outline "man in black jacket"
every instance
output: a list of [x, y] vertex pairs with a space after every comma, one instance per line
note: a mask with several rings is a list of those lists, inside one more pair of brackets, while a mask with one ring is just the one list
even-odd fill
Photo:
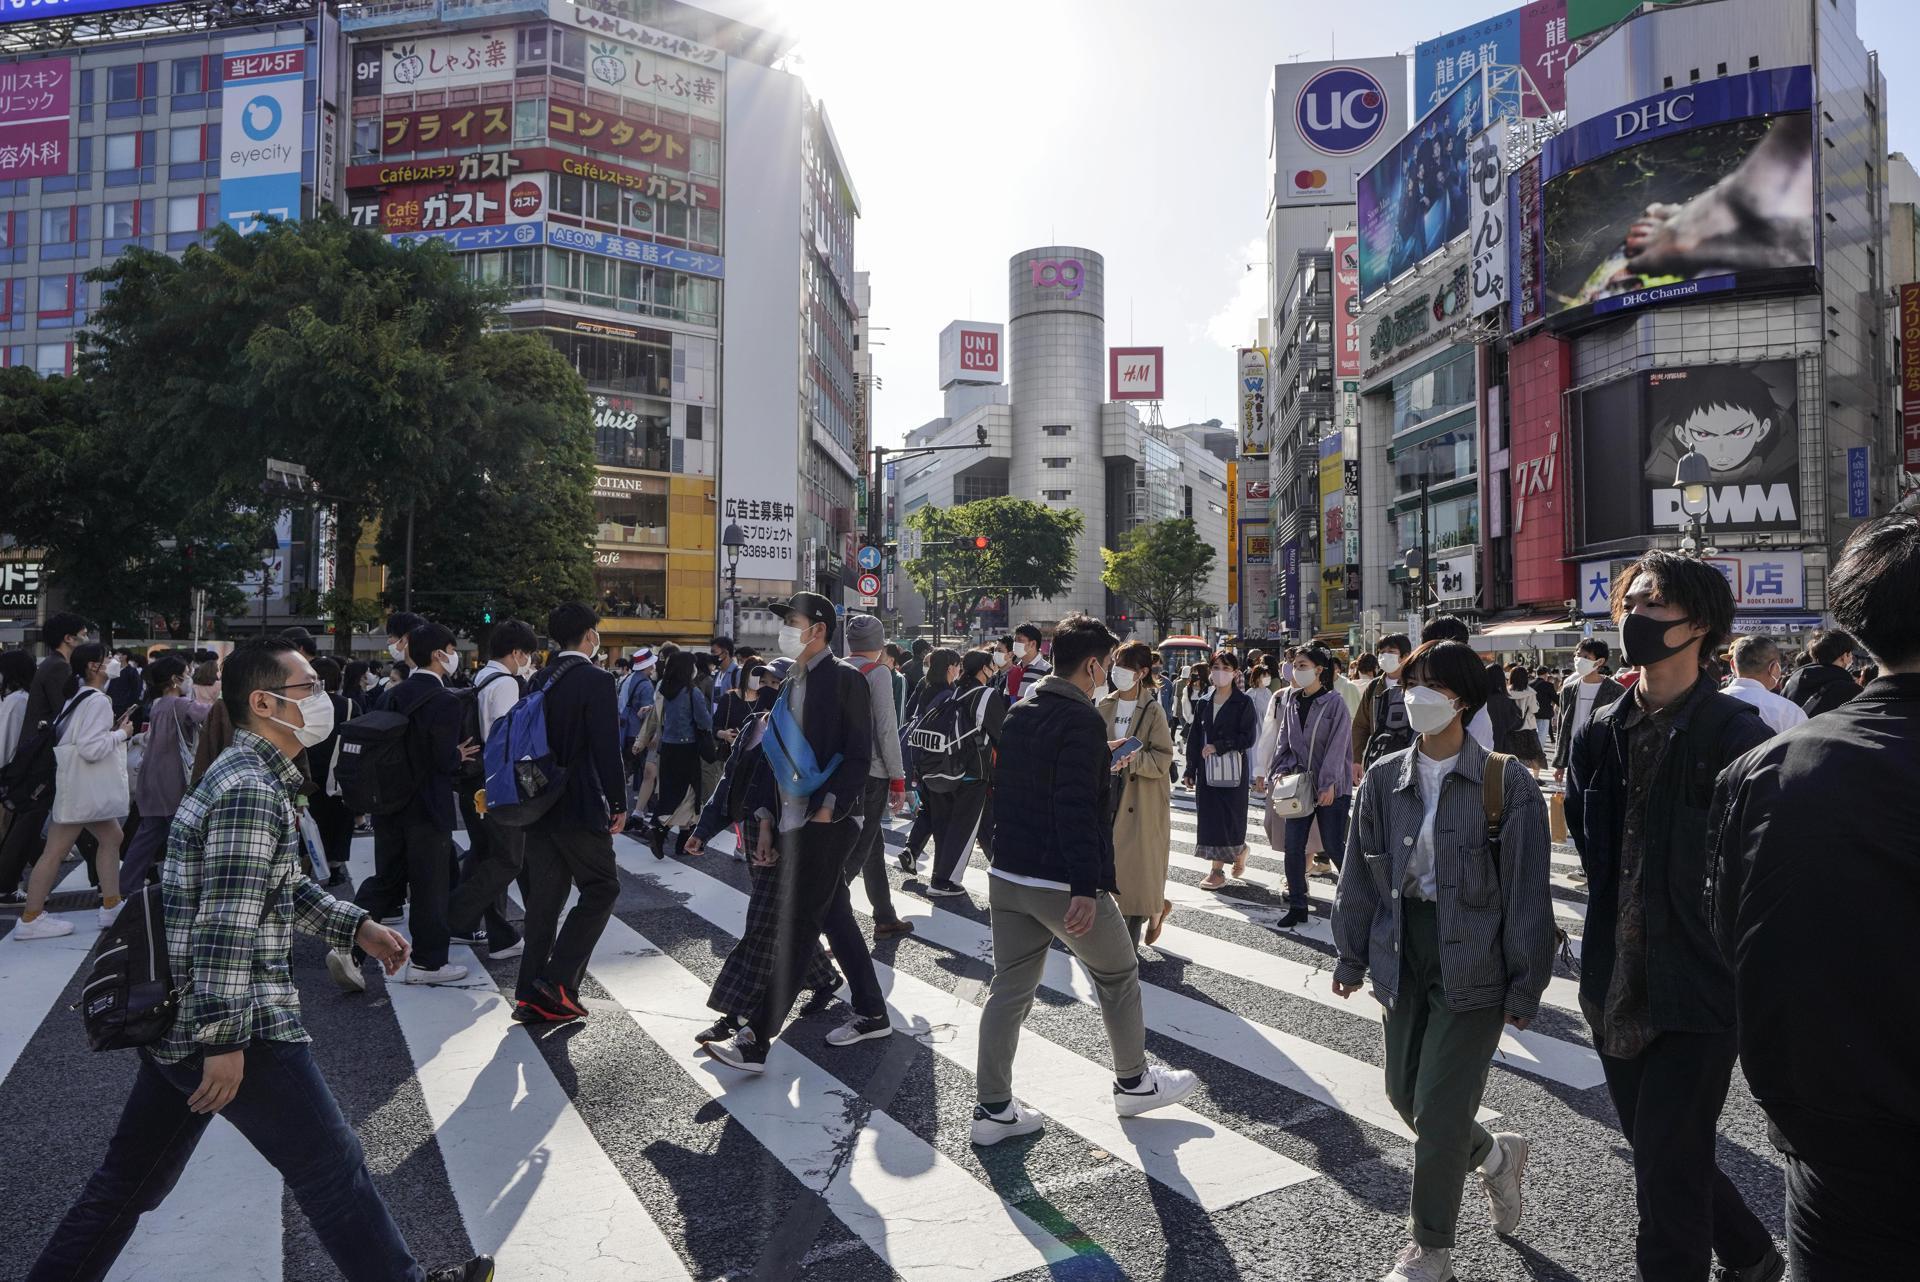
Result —
[[1787, 1232], [1794, 1279], [1800, 1282], [1838, 1282], [1902, 1276], [1914, 1267], [1908, 1222], [1915, 1190], [1910, 1156], [1920, 1149], [1920, 1096], [1915, 1090], [1920, 1038], [1911, 999], [1897, 996], [1912, 968], [1912, 933], [1920, 903], [1920, 690], [1920, 519], [1899, 514], [1861, 525], [1850, 538], [1829, 579], [1828, 606], [1878, 663], [1883, 674], [1856, 697], [1747, 753], [1722, 776], [1714, 801], [1715, 921], [1735, 976], [1741, 1063], [1787, 1166]]
[[1800, 706], [1810, 718], [1839, 707], [1858, 695], [1860, 688], [1848, 670], [1859, 648], [1853, 636], [1840, 628], [1816, 632], [1807, 646], [1808, 663], [1794, 672], [1783, 690], [1784, 696]]
[[1716, 691], [1701, 665], [1730, 634], [1734, 607], [1726, 578], [1706, 562], [1655, 549], [1629, 568], [1614, 584], [1612, 603], [1627, 659], [1641, 674], [1630, 693], [1597, 712], [1573, 740], [1566, 819], [1590, 881], [1579, 994], [1624, 1135], [1632, 1146], [1639, 1217], [1635, 1259], [1646, 1282], [1704, 1279], [1716, 1254], [1724, 1282], [1777, 1282], [1786, 1267], [1768, 1233], [1715, 1162], [1716, 1131], [1736, 1055], [1733, 977], [1714, 939], [1706, 903], [1708, 816], [1715, 779], [1726, 765], [1770, 735], [1754, 707]]
[[[528, 899], [523, 927], [524, 948], [516, 986], [515, 1019], [523, 1023], [562, 1022], [586, 1015], [578, 996], [579, 983], [620, 891], [612, 838], [623, 830], [627, 813], [613, 675], [593, 663], [600, 649], [599, 618], [586, 604], [567, 603], [550, 612], [547, 630], [558, 651], [530, 683], [530, 692], [545, 691], [543, 704], [548, 742], [556, 764], [566, 770], [561, 796], [549, 811], [525, 829], [524, 864], [528, 877]], [[558, 920], [573, 887], [579, 895], [562, 928]]]
[[1611, 655], [1606, 641], [1589, 638], [1581, 642], [1576, 650], [1572, 676], [1560, 690], [1555, 752], [1552, 760], [1555, 782], [1563, 782], [1573, 742], [1598, 711], [1618, 700], [1626, 687], [1601, 671]]
[[[42, 640], [48, 652], [35, 668], [19, 730], [22, 739], [36, 732], [41, 725], [54, 719], [79, 687], [68, 660], [74, 648], [86, 641], [93, 624], [77, 614], [61, 612], [50, 616], [42, 630]], [[24, 907], [26, 896], [19, 886], [22, 876], [42, 852], [41, 836], [53, 803], [50, 795], [39, 805], [16, 812], [0, 845], [0, 906]], [[91, 859], [84, 861], [92, 869]]]
[[1109, 804], [1113, 765], [1103, 719], [1092, 701], [1105, 688], [1117, 640], [1101, 621], [1077, 614], [1061, 622], [1054, 635], [1053, 668], [1006, 715], [995, 776], [999, 797], [989, 895], [995, 972], [978, 1031], [977, 1097], [971, 1140], [981, 1146], [1040, 1129], [1044, 1120], [1014, 1099], [1011, 1075], [1019, 1034], [1041, 980], [1050, 946], [1058, 938], [1080, 961], [1093, 981], [1109, 1037], [1116, 1075], [1112, 1099], [1124, 1118], [1175, 1104], [1196, 1089], [1193, 1073], [1147, 1064], [1136, 951], [1113, 894], [1117, 890]]
[[891, 1035], [891, 1026], [863, 933], [853, 912], [843, 872], [860, 831], [860, 814], [872, 752], [869, 684], [855, 667], [831, 653], [838, 620], [833, 606], [824, 596], [802, 591], [791, 598], [780, 634], [780, 649], [794, 661], [762, 742], [762, 759], [756, 771], [768, 771], [777, 789], [778, 808], [761, 805], [746, 827], [755, 830], [751, 859], [761, 866], [777, 864], [780, 877], [777, 919], [771, 930], [742, 937], [735, 949], [769, 949], [768, 979], [758, 1008], [731, 1040], [708, 1043], [708, 1051], [717, 1061], [748, 1073], [763, 1073], [768, 1049], [785, 1025], [819, 936], [824, 932], [850, 987], [855, 1017], [827, 1036], [835, 1046]]

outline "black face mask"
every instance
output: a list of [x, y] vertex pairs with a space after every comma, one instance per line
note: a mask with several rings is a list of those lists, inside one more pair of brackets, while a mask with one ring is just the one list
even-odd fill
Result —
[[1679, 645], [1668, 644], [1667, 637], [1671, 629], [1686, 626], [1686, 620], [1663, 621], [1638, 613], [1626, 615], [1621, 626], [1623, 647], [1627, 663], [1638, 668], [1659, 663], [1685, 650], [1692, 642], [1693, 638], [1685, 638]]

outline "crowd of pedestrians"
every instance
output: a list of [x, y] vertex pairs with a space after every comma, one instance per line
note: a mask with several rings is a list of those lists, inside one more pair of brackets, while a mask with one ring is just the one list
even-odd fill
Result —
[[[133, 895], [159, 894], [173, 974], [190, 981], [168, 1032], [140, 1050], [140, 1076], [98, 1173], [50, 1240], [32, 1278], [99, 1277], [177, 1178], [212, 1113], [222, 1111], [281, 1173], [346, 1277], [424, 1278], [371, 1184], [358, 1145], [307, 1053], [287, 961], [292, 929], [322, 937], [339, 987], [364, 992], [370, 958], [395, 982], [440, 986], [466, 977], [455, 943], [518, 961], [513, 1019], [537, 1029], [587, 1018], [582, 980], [621, 890], [613, 842], [625, 830], [661, 857], [706, 858], [727, 834], [751, 887], [745, 925], [709, 993], [705, 1054], [741, 1075], [776, 1073], [791, 1019], [851, 998], [824, 1041], [839, 1048], [895, 1032], [849, 886], [863, 880], [876, 940], [913, 931], [894, 903], [883, 824], [913, 814], [898, 866], [938, 899], [985, 892], [994, 972], [980, 1020], [972, 1142], [988, 1146], [1046, 1125], [1017, 1095], [1015, 1049], [1055, 943], [1083, 966], [1106, 1025], [1120, 1117], [1170, 1108], [1200, 1083], [1147, 1057], [1139, 960], [1166, 928], [1174, 795], [1190, 795], [1208, 891], [1246, 879], [1251, 808], [1283, 858], [1284, 932], [1314, 924], [1310, 877], [1332, 877], [1333, 994], [1369, 993], [1382, 1007], [1384, 1093], [1414, 1136], [1406, 1245], [1385, 1272], [1389, 1282], [1446, 1282], [1470, 1179], [1499, 1234], [1519, 1228], [1532, 1143], [1476, 1121], [1496, 1045], [1534, 1020], [1560, 951], [1549, 888], [1551, 832], [1562, 817], [1589, 897], [1577, 990], [1634, 1175], [1640, 1277], [1774, 1282], [1789, 1264], [1716, 1159], [1716, 1132], [1736, 1064], [1742, 1064], [1786, 1162], [1788, 1248], [1796, 1279], [1898, 1276], [1904, 1180], [1884, 1178], [1886, 1158], [1920, 1137], [1911, 1021], [1885, 1019], [1865, 978], [1901, 971], [1920, 896], [1914, 852], [1920, 661], [1920, 522], [1901, 515], [1863, 525], [1830, 574], [1832, 627], [1795, 659], [1772, 637], [1734, 634], [1726, 579], [1701, 560], [1652, 550], [1615, 579], [1611, 609], [1621, 642], [1582, 640], [1565, 668], [1504, 663], [1458, 619], [1443, 617], [1351, 659], [1310, 643], [1273, 655], [1223, 649], [1185, 671], [1085, 615], [1018, 629], [971, 648], [889, 643], [880, 621], [802, 591], [786, 604], [774, 659], [725, 637], [605, 659], [598, 616], [583, 604], [491, 627], [485, 666], [466, 673], [454, 634], [416, 615], [389, 618], [387, 661], [338, 664], [303, 634], [242, 644], [214, 669], [197, 654], [109, 652], [77, 615], [48, 620], [43, 661], [0, 653], [0, 786], [8, 814], [0, 870], [24, 942], [72, 932], [46, 905], [65, 857], [86, 839], [104, 929]], [[346, 888], [351, 841], [370, 819], [372, 875]], [[1853, 963], [1839, 982], [1809, 959], [1825, 946]], [[489, 1278], [484, 1257], [431, 1277]]]

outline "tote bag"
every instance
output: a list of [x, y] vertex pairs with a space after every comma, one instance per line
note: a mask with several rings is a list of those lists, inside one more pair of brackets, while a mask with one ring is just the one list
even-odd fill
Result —
[[104, 758], [95, 762], [84, 761], [76, 744], [59, 744], [54, 749], [57, 782], [50, 820], [60, 824], [86, 824], [99, 821], [124, 819], [130, 811], [130, 792], [126, 742], [122, 740], [113, 747]]

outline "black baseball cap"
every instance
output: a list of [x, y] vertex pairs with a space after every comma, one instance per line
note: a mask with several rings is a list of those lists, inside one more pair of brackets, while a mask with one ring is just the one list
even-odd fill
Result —
[[782, 613], [790, 623], [797, 618], [805, 619], [806, 624], [821, 623], [826, 624], [826, 636], [829, 641], [834, 635], [837, 616], [833, 604], [822, 594], [802, 591], [794, 594]]

